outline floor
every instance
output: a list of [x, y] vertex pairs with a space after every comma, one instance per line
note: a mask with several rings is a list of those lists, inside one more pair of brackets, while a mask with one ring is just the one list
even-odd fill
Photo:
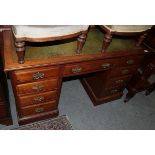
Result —
[[[111, 102], [97, 106], [93, 106], [93, 105], [87, 94], [84, 89], [79, 80], [72, 80], [70, 81], [63, 82], [59, 105], [60, 115], [66, 114], [69, 118], [72, 125], [74, 129], [81, 130], [93, 130], [116, 129], [114, 130], [120, 129], [124, 130], [129, 129], [127, 130], [133, 129], [137, 130], [151, 129], [155, 129], [155, 92], [152, 92], [149, 96], [145, 96], [143, 91], [138, 94], [132, 99], [127, 103], [123, 102], [124, 95], [121, 99]], [[0, 125], [0, 129], [12, 129], [18, 126], [17, 118], [15, 109], [15, 104], [13, 95], [10, 82], [8, 82], [9, 84], [10, 95], [12, 111], [13, 121], [14, 125], [8, 126]], [[124, 92], [126, 95], [126, 90]]]

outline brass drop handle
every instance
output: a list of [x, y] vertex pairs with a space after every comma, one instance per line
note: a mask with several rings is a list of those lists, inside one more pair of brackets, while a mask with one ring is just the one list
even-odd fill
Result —
[[126, 61], [126, 63], [130, 65], [133, 64], [134, 64], [134, 60], [131, 59], [131, 60]]
[[44, 99], [44, 96], [38, 96], [33, 99], [33, 100], [36, 104], [36, 102], [40, 102], [44, 101], [45, 97]]
[[115, 81], [117, 84], [123, 83], [125, 81], [123, 80], [119, 80]]
[[110, 66], [112, 65], [109, 63], [105, 63], [100, 66], [104, 69], [111, 67]]
[[35, 81], [36, 80], [44, 78], [44, 73], [40, 72], [36, 72], [38, 73], [34, 73], [32, 77]]
[[72, 68], [72, 72], [74, 73], [78, 73], [82, 72], [82, 68], [80, 67], [75, 67], [77, 68]]
[[32, 87], [33, 90], [39, 92], [43, 90], [44, 89], [44, 85], [36, 85]]
[[128, 74], [129, 72], [129, 70], [127, 69], [123, 70], [122, 69], [122, 74]]
[[111, 94], [113, 94], [119, 91], [116, 89], [112, 90], [111, 89]]
[[44, 112], [44, 108], [37, 108], [36, 107], [35, 112], [39, 113]]

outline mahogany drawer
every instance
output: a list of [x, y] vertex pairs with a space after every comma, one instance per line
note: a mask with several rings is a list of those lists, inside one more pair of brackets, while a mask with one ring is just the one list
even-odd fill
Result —
[[17, 82], [18, 84], [20, 83], [33, 82], [45, 79], [50, 77], [57, 78], [58, 78], [60, 70], [59, 66], [55, 66], [57, 67], [43, 67], [31, 69], [27, 69], [15, 71], [12, 72], [12, 75], [16, 84]]
[[50, 101], [52, 102], [48, 102], [41, 104], [28, 106], [26, 107], [21, 107], [19, 113], [20, 117], [22, 117], [30, 115], [34, 115], [47, 112], [50, 111], [56, 110], [57, 108], [57, 106], [56, 101]]
[[23, 96], [19, 97], [21, 96], [16, 97], [18, 98], [18, 102], [21, 107], [27, 106], [30, 105], [34, 105], [50, 101], [55, 100], [57, 97], [57, 91], [49, 91], [51, 92], [40, 93], [36, 95], [31, 95]]
[[133, 65], [133, 66], [126, 67], [122, 67], [118, 68], [118, 66], [115, 70], [111, 70], [110, 75], [109, 73], [109, 77], [114, 77], [121, 76], [130, 75], [134, 73], [137, 69], [137, 66]]
[[120, 59], [119, 60], [119, 66], [123, 66], [121, 67], [127, 66], [136, 65], [140, 65], [141, 61], [143, 60], [144, 56], [126, 56], [128, 57], [123, 57]]
[[121, 87], [125, 86], [126, 86], [126, 85], [130, 79], [132, 77], [130, 75], [124, 76], [113, 78], [109, 79], [111, 78], [107, 79], [107, 81], [105, 85], [106, 88], [110, 88], [118, 86], [123, 86]]
[[115, 88], [110, 88], [106, 89], [102, 92], [101, 96], [104, 96], [102, 97], [113, 95], [119, 93], [124, 90], [124, 87], [113, 87]]
[[113, 59], [106, 59], [108, 60], [103, 60], [95, 61], [85, 62], [70, 64], [66, 65], [64, 69], [64, 76], [78, 75], [80, 74], [92, 72], [95, 71], [93, 72], [100, 70], [106, 70], [110, 69], [113, 65], [115, 60]]
[[57, 88], [58, 88], [58, 79], [53, 79], [49, 80], [46, 80], [38, 82], [27, 83], [23, 84], [16, 85], [16, 88], [18, 95], [22, 95], [29, 94], [39, 93], [47, 91], [53, 90]]

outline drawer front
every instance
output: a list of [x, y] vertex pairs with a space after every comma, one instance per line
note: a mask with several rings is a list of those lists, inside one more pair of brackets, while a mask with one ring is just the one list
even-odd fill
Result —
[[43, 80], [49, 77], [58, 77], [59, 75], [60, 70], [59, 67], [41, 67], [43, 68], [28, 69], [15, 71], [11, 74], [13, 74], [13, 78], [15, 79], [15, 82], [19, 84], [20, 83], [31, 82], [40, 81], [38, 80]]
[[123, 66], [121, 67], [125, 66], [138, 65], [140, 65], [141, 61], [143, 60], [144, 56], [127, 56], [129, 57], [124, 57], [120, 59], [119, 64], [119, 66]]
[[97, 61], [85, 62], [79, 63], [66, 65], [64, 71], [64, 76], [77, 75], [85, 73], [88, 73], [94, 71], [102, 70], [106, 70], [110, 69], [113, 65], [114, 64], [114, 60], [108, 59], [110, 60], [102, 60], [95, 62]]
[[30, 115], [34, 115], [44, 113], [50, 111], [56, 110], [57, 108], [57, 106], [56, 101], [51, 101], [53, 102], [47, 102], [43, 104], [41, 104], [30, 106], [20, 108], [19, 114], [21, 118], [22, 117]]
[[57, 98], [57, 91], [52, 91], [48, 92], [42, 93], [35, 95], [31, 95], [19, 97], [18, 98], [20, 106], [22, 107], [30, 105], [35, 105], [46, 102], [54, 100]]
[[53, 90], [57, 88], [58, 88], [58, 79], [54, 79], [50, 80], [47, 80], [39, 82], [28, 83], [24, 84], [16, 85], [16, 88], [18, 95], [30, 94], [35, 93], [39, 93], [47, 91]]
[[111, 77], [115, 77], [120, 76], [130, 75], [134, 73], [135, 73], [136, 69], [137, 71], [137, 66], [132, 66], [128, 67], [121, 67], [111, 71], [112, 72], [108, 75]]
[[119, 77], [115, 78], [107, 79], [107, 82], [105, 86], [106, 88], [110, 88], [118, 86], [123, 86], [121, 87], [125, 86], [126, 86], [126, 85], [130, 79], [132, 77], [130, 76], [126, 75], [128, 76]]
[[113, 95], [119, 93], [125, 89], [122, 87], [114, 87], [116, 88], [105, 89], [102, 93], [102, 95], [103, 97]]

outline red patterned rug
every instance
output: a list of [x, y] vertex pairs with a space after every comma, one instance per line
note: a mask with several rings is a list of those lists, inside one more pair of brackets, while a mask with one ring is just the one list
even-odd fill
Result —
[[21, 126], [20, 127], [15, 129], [16, 130], [71, 130], [72, 128], [72, 126], [70, 122], [69, 121], [68, 117], [65, 115], [61, 116], [59, 116], [56, 118], [46, 120], [33, 123]]

